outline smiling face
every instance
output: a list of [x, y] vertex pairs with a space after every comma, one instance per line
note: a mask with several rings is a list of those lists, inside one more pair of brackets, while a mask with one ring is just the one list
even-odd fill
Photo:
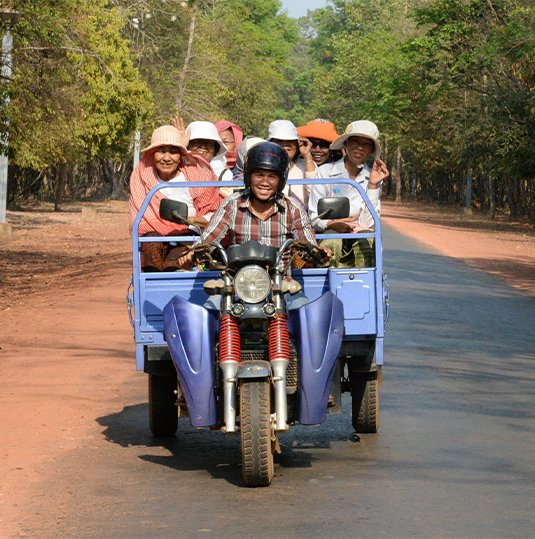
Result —
[[345, 141], [346, 157], [353, 164], [358, 166], [362, 165], [374, 150], [374, 142], [369, 138], [358, 136], [352, 136]]
[[288, 140], [276, 139], [274, 138], [270, 141], [277, 144], [285, 149], [290, 159], [290, 162], [293, 163], [297, 154], [298, 148], [298, 144], [297, 140]]
[[331, 151], [329, 150], [330, 144], [328, 141], [320, 139], [308, 137], [312, 145], [311, 151], [311, 155], [313, 160], [317, 166], [324, 164], [329, 159]]
[[250, 181], [250, 187], [252, 192], [257, 199], [262, 202], [267, 202], [276, 194], [280, 179], [279, 175], [273, 171], [261, 169], [255, 169], [251, 172]]
[[188, 150], [195, 152], [202, 155], [206, 159], [209, 161], [214, 157], [218, 149], [218, 145], [214, 140], [204, 139], [194, 139], [189, 141]]
[[181, 156], [180, 153], [180, 149], [176, 146], [159, 146], [154, 153], [154, 160], [158, 175], [163, 181], [168, 181], [176, 177]]
[[227, 148], [228, 152], [233, 152], [236, 150], [236, 146], [235, 139], [233, 131], [230, 128], [220, 132], [220, 137], [223, 143]]

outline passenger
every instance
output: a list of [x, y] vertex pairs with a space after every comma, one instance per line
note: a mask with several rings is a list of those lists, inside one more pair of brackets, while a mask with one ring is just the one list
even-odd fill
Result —
[[201, 155], [209, 161], [217, 177], [221, 180], [228, 181], [233, 179], [232, 173], [227, 167], [226, 155], [227, 149], [220, 137], [215, 125], [210, 122], [204, 121], [194, 121], [187, 126], [185, 130], [190, 131], [190, 141], [187, 149]]
[[[308, 216], [301, 203], [283, 193], [287, 178], [290, 163], [288, 155], [279, 145], [267, 141], [256, 145], [248, 152], [244, 175], [245, 189], [226, 198], [217, 211], [204, 231], [199, 242], [210, 242], [216, 240], [228, 245], [241, 244], [250, 240], [256, 240], [263, 244], [281, 247], [286, 239], [301, 238], [317, 246], [314, 233], [309, 223]], [[189, 253], [178, 261], [183, 269], [190, 269], [193, 264], [193, 253]], [[326, 256], [322, 262], [330, 261], [330, 251], [326, 250]]]
[[215, 123], [216, 128], [223, 143], [227, 148], [226, 160], [227, 162], [227, 168], [232, 171], [236, 164], [237, 152], [237, 148], [243, 139], [243, 132], [241, 128], [235, 124], [227, 120], [221, 120]]
[[[380, 134], [376, 125], [370, 121], [360, 120], [348, 125], [344, 134], [336, 139], [330, 146], [331, 150], [345, 150], [345, 157], [333, 163], [325, 164], [318, 168], [316, 178], [349, 178], [357, 181], [365, 190], [376, 212], [380, 214], [381, 182], [389, 176], [389, 172], [384, 162], [379, 159], [381, 148], [379, 141]], [[372, 217], [357, 189], [347, 184], [321, 184], [312, 186], [309, 202], [309, 213], [312, 220], [318, 216], [317, 209], [318, 201], [325, 197], [347, 196], [350, 201], [350, 217], [336, 220], [320, 219], [313, 222], [316, 231], [322, 233], [353, 233], [372, 229], [374, 225]], [[370, 267], [375, 265], [374, 258], [373, 242], [365, 238], [354, 241], [349, 239], [322, 240], [321, 246], [330, 248], [333, 252], [332, 265], [338, 267]], [[371, 169], [365, 162], [371, 155], [375, 160]]]
[[235, 181], [243, 181], [244, 173], [244, 166], [247, 154], [250, 149], [254, 146], [262, 142], [265, 142], [265, 140], [261, 138], [252, 136], [247, 136], [239, 145], [237, 148], [237, 152], [236, 165], [233, 172]]
[[[316, 172], [316, 166], [311, 155], [311, 143], [307, 139], [299, 137], [295, 126], [291, 121], [285, 120], [276, 120], [269, 125], [268, 136], [267, 140], [276, 143], [284, 148], [287, 152], [290, 159], [290, 170], [288, 175], [288, 179], [310, 179], [315, 178]], [[295, 185], [291, 186], [287, 186], [285, 193], [297, 197], [306, 207], [308, 204], [308, 199], [310, 191], [310, 187], [306, 185]]]
[[[169, 125], [159, 127], [153, 132], [150, 145], [141, 151], [143, 157], [131, 175], [130, 184], [130, 234], [135, 219], [149, 191], [156, 185], [178, 182], [218, 181], [208, 161], [204, 157], [189, 153], [186, 148], [189, 138], [180, 119], [178, 123], [181, 130]], [[188, 205], [188, 219], [200, 228], [204, 228], [219, 205], [220, 198], [217, 187], [197, 188], [165, 189], [159, 190], [152, 198], [139, 225], [139, 236], [170, 236], [191, 235], [187, 225], [175, 224], [160, 218], [159, 213], [160, 202], [164, 197], [182, 201]], [[141, 246], [141, 266], [143, 271], [174, 271], [178, 269], [177, 258], [187, 250], [188, 246], [157, 242], [143, 242]]]
[[327, 120], [320, 118], [307, 122], [305, 126], [297, 127], [297, 132], [300, 137], [307, 138], [311, 144], [311, 156], [317, 167], [332, 161], [339, 160], [342, 156], [341, 152], [337, 151], [332, 151], [330, 148], [331, 143], [335, 141], [338, 137], [334, 124]]

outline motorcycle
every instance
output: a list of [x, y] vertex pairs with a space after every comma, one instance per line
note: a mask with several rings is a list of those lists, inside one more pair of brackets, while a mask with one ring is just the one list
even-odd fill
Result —
[[[274, 472], [274, 452], [280, 452], [279, 437], [295, 424], [316, 425], [324, 423], [327, 413], [341, 412], [341, 392], [352, 391], [353, 426], [357, 432], [375, 432], [378, 427], [378, 401], [377, 386], [381, 381], [383, 307], [388, 311], [388, 295], [381, 272], [381, 312], [376, 307], [376, 269], [335, 270], [327, 268], [293, 269], [298, 265], [314, 266], [315, 248], [303, 240], [289, 239], [279, 249], [253, 241], [225, 248], [217, 242], [194, 245], [197, 267], [191, 272], [141, 273], [135, 263], [134, 279], [142, 290], [137, 303], [145, 308], [140, 317], [136, 311], [134, 325], [139, 331], [142, 356], [137, 362], [149, 375], [149, 414], [152, 433], [157, 436], [173, 436], [178, 428], [178, 417], [188, 417], [194, 427], [218, 430], [228, 435], [239, 434], [241, 440], [242, 472], [246, 487], [270, 486]], [[347, 199], [340, 197], [322, 200], [320, 211], [331, 218], [345, 217], [349, 204]], [[175, 201], [164, 200], [160, 209], [162, 218], [188, 224], [186, 209]], [[147, 326], [152, 317], [152, 336], [146, 333]], [[134, 304], [133, 296], [129, 296], [129, 305]], [[141, 332], [141, 317], [146, 325]], [[135, 238], [138, 248], [142, 238]]]

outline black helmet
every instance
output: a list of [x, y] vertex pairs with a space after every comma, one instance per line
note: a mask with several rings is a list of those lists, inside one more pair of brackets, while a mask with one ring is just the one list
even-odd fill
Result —
[[251, 174], [254, 169], [258, 169], [274, 171], [278, 174], [280, 179], [277, 191], [281, 193], [286, 184], [287, 179], [290, 166], [290, 161], [286, 150], [277, 144], [270, 142], [263, 142], [254, 146], [248, 151], [245, 163], [244, 172], [244, 184], [246, 188], [250, 188], [250, 182]]

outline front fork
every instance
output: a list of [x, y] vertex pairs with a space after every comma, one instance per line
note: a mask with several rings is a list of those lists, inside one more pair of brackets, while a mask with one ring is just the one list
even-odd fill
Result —
[[[281, 432], [288, 430], [287, 419], [288, 414], [287, 410], [286, 373], [290, 360], [290, 344], [286, 316], [286, 308], [283, 295], [280, 291], [282, 276], [276, 274], [274, 278], [273, 302], [276, 309], [274, 316], [269, 319], [269, 356], [274, 387], [275, 409], [275, 431]], [[237, 382], [236, 376], [238, 364], [241, 359], [241, 344], [237, 318], [232, 315], [228, 314], [232, 305], [232, 284], [230, 278], [225, 275], [224, 280], [226, 286], [222, 296], [221, 315], [221, 324], [219, 338], [219, 352], [220, 364], [223, 374], [223, 396], [225, 432], [230, 433], [236, 433], [236, 404]]]

